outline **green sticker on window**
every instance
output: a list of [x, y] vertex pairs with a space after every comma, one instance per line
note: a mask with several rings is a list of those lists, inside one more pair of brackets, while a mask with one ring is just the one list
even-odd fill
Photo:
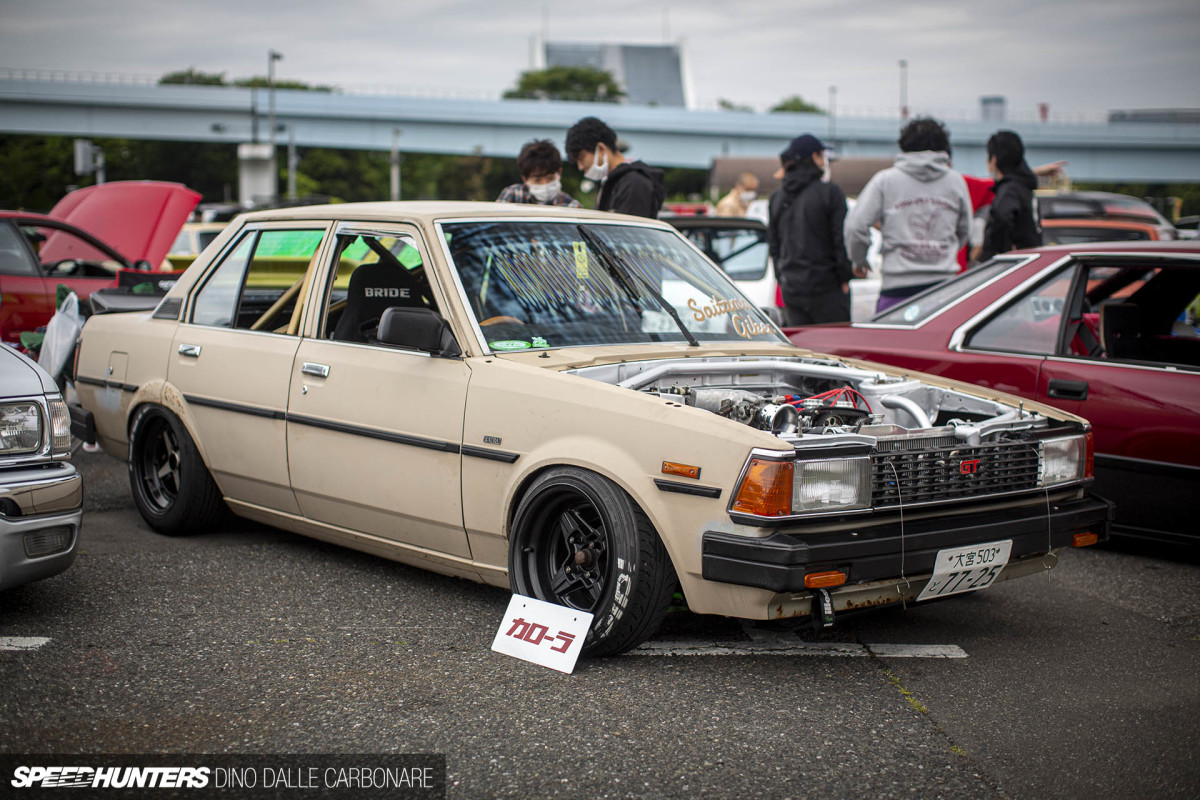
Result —
[[576, 277], [581, 280], [588, 280], [588, 256], [586, 243], [581, 241], [573, 241], [572, 244], [574, 254]]
[[530, 342], [522, 340], [501, 340], [489, 342], [489, 346], [494, 350], [519, 350], [528, 349], [532, 346]]

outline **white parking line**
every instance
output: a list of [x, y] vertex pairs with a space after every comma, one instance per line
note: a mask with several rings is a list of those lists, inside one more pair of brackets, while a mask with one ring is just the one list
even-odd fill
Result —
[[0, 651], [21, 651], [36, 650], [51, 641], [48, 637], [10, 637], [0, 636]]
[[839, 643], [787, 642], [776, 640], [766, 641], [717, 643], [697, 640], [648, 642], [629, 652], [629, 655], [658, 656], [735, 656], [768, 655], [844, 657], [867, 657], [872, 655], [888, 658], [967, 658], [967, 653], [956, 645], [876, 644]]

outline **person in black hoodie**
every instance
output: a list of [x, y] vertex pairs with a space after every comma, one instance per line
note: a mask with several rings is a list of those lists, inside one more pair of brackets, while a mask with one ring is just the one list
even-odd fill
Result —
[[847, 321], [851, 319], [850, 279], [855, 276], [844, 244], [843, 225], [848, 205], [843, 191], [836, 184], [821, 182], [826, 163], [825, 145], [812, 135], [806, 134], [792, 140], [780, 156], [785, 171], [781, 186], [772, 194], [769, 206], [768, 243], [786, 310], [785, 321], [788, 326]]
[[597, 209], [656, 218], [665, 197], [665, 182], [662, 170], [651, 167], [638, 160], [630, 161], [618, 150], [616, 132], [596, 117], [586, 117], [578, 121], [567, 133], [565, 144], [567, 159], [575, 163], [588, 179], [599, 183], [600, 187], [597, 203]]
[[1025, 160], [1023, 142], [1015, 132], [1002, 130], [990, 136], [986, 146], [989, 172], [996, 178], [994, 190], [995, 196], [992, 201], [979, 260], [984, 261], [995, 255], [1013, 250], [1041, 246], [1042, 234], [1034, 212], [1033, 193], [1039, 182]]

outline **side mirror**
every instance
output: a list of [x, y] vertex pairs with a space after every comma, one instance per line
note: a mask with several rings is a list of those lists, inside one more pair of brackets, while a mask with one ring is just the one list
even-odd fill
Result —
[[445, 319], [432, 309], [393, 306], [386, 309], [380, 319], [376, 337], [381, 344], [427, 352], [440, 356], [455, 357], [462, 354]]

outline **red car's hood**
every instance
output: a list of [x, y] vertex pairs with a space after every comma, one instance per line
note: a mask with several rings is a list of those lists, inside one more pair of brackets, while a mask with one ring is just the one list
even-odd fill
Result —
[[120, 181], [88, 187], [67, 194], [49, 211], [49, 216], [68, 222], [92, 234], [122, 254], [131, 264], [139, 260], [147, 261], [153, 270], [161, 264], [188, 216], [202, 196], [182, 184], [156, 181]]

